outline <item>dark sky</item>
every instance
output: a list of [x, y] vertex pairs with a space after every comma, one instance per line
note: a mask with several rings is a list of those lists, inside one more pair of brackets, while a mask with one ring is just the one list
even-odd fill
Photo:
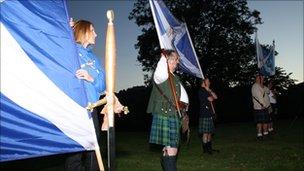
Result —
[[[76, 19], [85, 19], [94, 23], [95, 29], [98, 35], [95, 47], [95, 52], [101, 57], [102, 63], [104, 60], [105, 36], [107, 25], [106, 11], [111, 9], [114, 10], [115, 16], [114, 22], [116, 31], [117, 65], [116, 90], [120, 90], [139, 85], [143, 85], [143, 73], [141, 69], [140, 64], [137, 60], [137, 50], [135, 50], [134, 45], [140, 32], [140, 28], [132, 21], [128, 19], [129, 14], [133, 8], [134, 1], [130, 0], [122, 1], [123, 0], [101, 1], [86, 1], [76, 0], [68, 2], [69, 12], [70, 16]], [[264, 23], [258, 27], [258, 32], [260, 43], [265, 44], [271, 44], [274, 38], [276, 42], [276, 50], [279, 54], [276, 57], [276, 66], [280, 66], [288, 72], [292, 72], [293, 73], [291, 77], [297, 79], [299, 83], [303, 81], [303, 1], [248, 1], [248, 5], [251, 10], [256, 9], [260, 11], [262, 19]]]

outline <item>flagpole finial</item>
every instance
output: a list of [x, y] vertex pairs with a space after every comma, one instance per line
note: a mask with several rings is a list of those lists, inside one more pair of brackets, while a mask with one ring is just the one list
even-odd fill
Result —
[[107, 17], [109, 21], [109, 23], [113, 23], [114, 18], [114, 14], [113, 10], [108, 10], [107, 13]]

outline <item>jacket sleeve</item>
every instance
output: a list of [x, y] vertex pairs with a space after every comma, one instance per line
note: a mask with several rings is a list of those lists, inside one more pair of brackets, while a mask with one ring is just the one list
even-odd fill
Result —
[[206, 92], [208, 91], [203, 90], [200, 88], [198, 92], [198, 96], [200, 104], [201, 105], [205, 106], [205, 104], [206, 106], [209, 102], [207, 98], [211, 96]]
[[168, 71], [166, 58], [163, 56], [162, 55], [158, 63], [157, 64], [153, 78], [156, 84], [160, 84], [167, 80], [168, 78]]
[[98, 93], [102, 93], [104, 92], [106, 88], [106, 84], [105, 71], [102, 65], [100, 64], [99, 60], [96, 59], [95, 62], [96, 60], [96, 67], [98, 71], [98, 74], [94, 77], [94, 81], [91, 83], [93, 84], [95, 88]]
[[97, 91], [100, 93], [103, 93], [104, 92], [106, 88], [105, 77], [105, 73], [104, 69], [100, 69], [99, 72], [99, 73], [92, 83]]

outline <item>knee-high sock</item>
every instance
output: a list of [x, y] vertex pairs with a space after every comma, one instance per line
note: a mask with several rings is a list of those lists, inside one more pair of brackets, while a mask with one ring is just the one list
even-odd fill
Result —
[[177, 171], [176, 162], [176, 156], [163, 156], [163, 170], [166, 171]]
[[206, 153], [207, 151], [207, 142], [206, 144], [203, 140], [202, 143], [203, 153]]

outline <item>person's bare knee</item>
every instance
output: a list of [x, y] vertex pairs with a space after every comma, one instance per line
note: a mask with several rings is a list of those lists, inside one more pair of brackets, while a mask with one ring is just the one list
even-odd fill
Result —
[[164, 148], [165, 152], [165, 155], [172, 156], [176, 156], [178, 150], [179, 149], [170, 147], [166, 147]]

